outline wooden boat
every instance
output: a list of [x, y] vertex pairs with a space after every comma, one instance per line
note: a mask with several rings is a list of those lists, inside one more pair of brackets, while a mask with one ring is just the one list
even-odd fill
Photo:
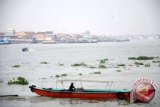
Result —
[[32, 92], [34, 92], [39, 95], [48, 97], [59, 98], [74, 98], [87, 99], [91, 99], [108, 100], [114, 100], [118, 99], [121, 100], [125, 100], [129, 102], [130, 102], [130, 92], [132, 91], [126, 90], [115, 90], [107, 89], [109, 90], [97, 89], [88, 89], [78, 88], [74, 91], [70, 91], [67, 89], [51, 88], [38, 88], [34, 85], [28, 87], [30, 88]]

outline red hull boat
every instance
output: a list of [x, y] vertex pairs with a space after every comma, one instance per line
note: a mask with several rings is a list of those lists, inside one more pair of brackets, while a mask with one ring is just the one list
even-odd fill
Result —
[[63, 89], [57, 89], [47, 88], [49, 89], [45, 88], [35, 88], [37, 87], [33, 85], [28, 88], [30, 88], [32, 92], [34, 92], [39, 95], [48, 97], [59, 98], [72, 98], [89, 99], [93, 99], [110, 100], [114, 100], [118, 99], [121, 100], [125, 100], [129, 102], [130, 102], [130, 92], [132, 91], [124, 90], [105, 90], [89, 89], [84, 89], [80, 88], [75, 90], [76, 91], [71, 91]]

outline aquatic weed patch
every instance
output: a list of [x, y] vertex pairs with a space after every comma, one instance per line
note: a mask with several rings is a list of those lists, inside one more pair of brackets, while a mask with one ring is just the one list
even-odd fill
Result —
[[108, 62], [108, 59], [106, 58], [104, 59], [99, 60], [100, 62], [100, 64], [105, 64], [107, 60]]
[[30, 83], [23, 77], [17, 77], [17, 79], [13, 78], [13, 79], [8, 81], [8, 85], [17, 84], [22, 85], [26, 85]]
[[72, 64], [71, 66], [76, 67], [81, 66], [86, 67], [88, 65], [84, 63], [74, 63], [76, 64]]
[[108, 68], [104, 65], [99, 65], [99, 69], [105, 69]]
[[116, 66], [125, 66], [125, 64], [119, 64]]
[[19, 68], [21, 66], [17, 64], [18, 65], [14, 65], [11, 67]]
[[136, 57], [130, 57], [127, 59], [132, 60], [154, 60], [156, 58], [154, 57], [143, 56], [140, 56]]
[[50, 64], [48, 62], [44, 61], [45, 62], [41, 62], [41, 64]]

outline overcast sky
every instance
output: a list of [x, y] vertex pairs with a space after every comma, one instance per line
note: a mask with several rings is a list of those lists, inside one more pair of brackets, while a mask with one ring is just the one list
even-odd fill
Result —
[[42, 31], [51, 30], [56, 33], [60, 32], [69, 33], [80, 33], [84, 32], [88, 30], [93, 34], [112, 34], [116, 35], [125, 34], [160, 34], [160, 0], [0, 0], [0, 31], [7, 31], [8, 28], [13, 28], [17, 31]]

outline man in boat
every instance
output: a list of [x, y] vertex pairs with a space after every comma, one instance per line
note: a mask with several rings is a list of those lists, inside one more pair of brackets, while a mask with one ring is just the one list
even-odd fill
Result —
[[69, 91], [75, 91], [75, 88], [72, 82], [69, 88]]

